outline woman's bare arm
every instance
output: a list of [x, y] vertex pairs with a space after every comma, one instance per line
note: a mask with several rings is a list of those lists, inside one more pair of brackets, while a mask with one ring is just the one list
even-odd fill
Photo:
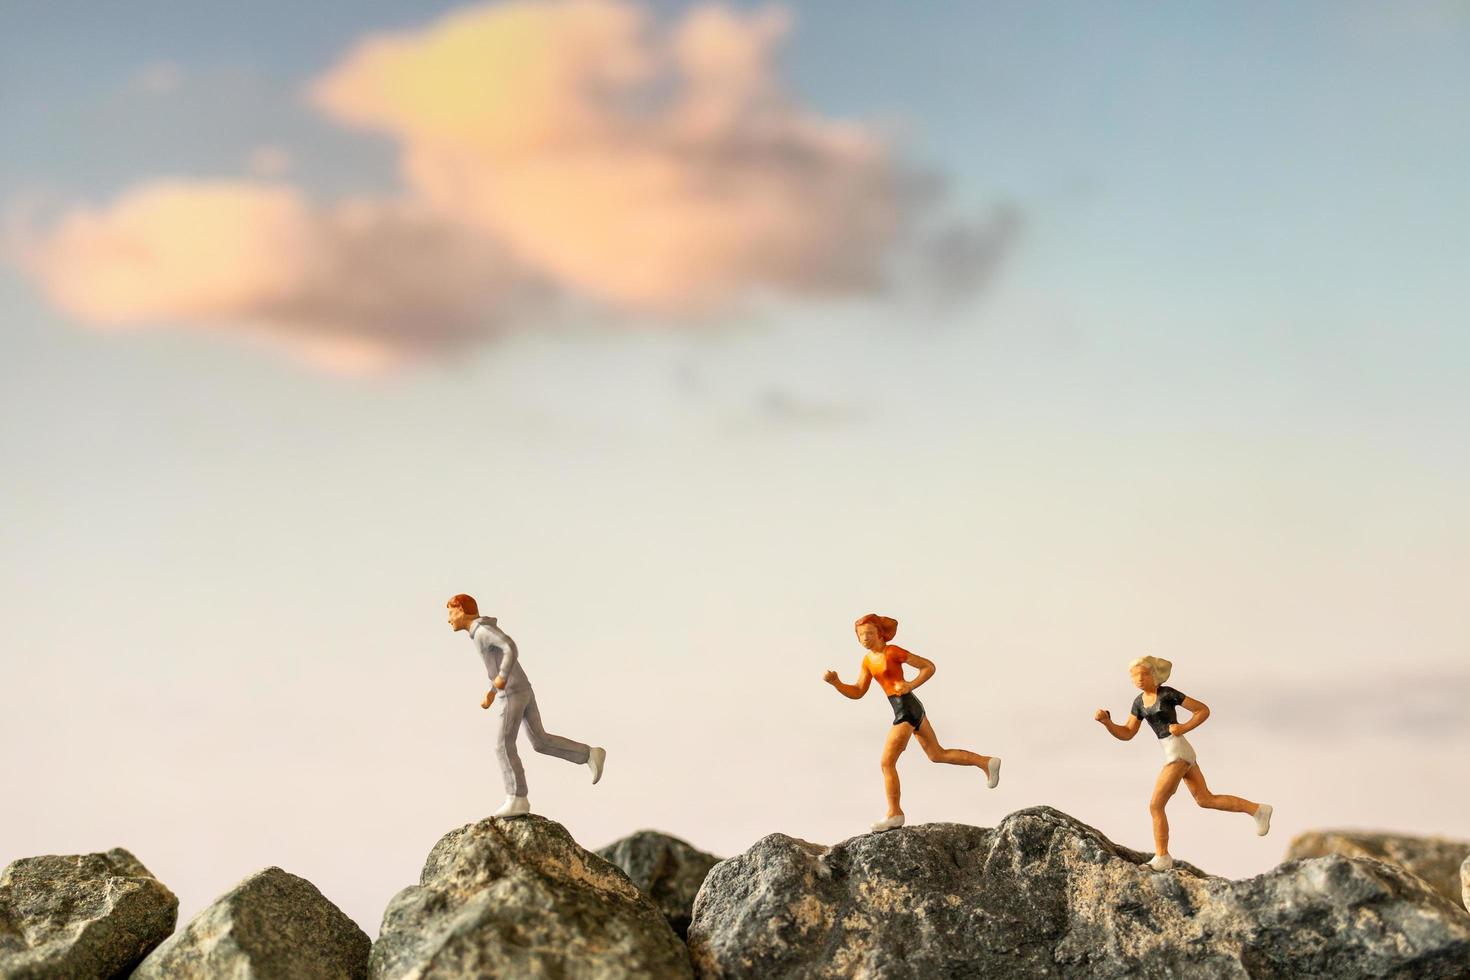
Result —
[[841, 681], [835, 671], [830, 670], [825, 673], [824, 680], [838, 690], [838, 692], [851, 699], [860, 699], [867, 693], [872, 677], [865, 660], [860, 668], [859, 676], [856, 684], [850, 685]]
[[1186, 696], [1179, 704], [1190, 712], [1191, 716], [1188, 722], [1171, 724], [1169, 729], [1171, 734], [1177, 736], [1182, 736], [1200, 726], [1210, 716], [1210, 710], [1208, 706], [1201, 702]]
[[919, 672], [917, 677], [911, 682], [902, 682], [897, 689], [897, 694], [902, 695], [908, 693], [920, 686], [932, 677], [936, 670], [935, 666], [932, 661], [910, 652], [906, 662], [913, 665]]
[[1140, 725], [1140, 719], [1130, 713], [1126, 722], [1122, 725], [1118, 725], [1111, 720], [1110, 712], [1105, 709], [1099, 709], [1095, 714], [1095, 719], [1104, 725], [1111, 735], [1117, 739], [1125, 741], [1132, 739], [1139, 729]]

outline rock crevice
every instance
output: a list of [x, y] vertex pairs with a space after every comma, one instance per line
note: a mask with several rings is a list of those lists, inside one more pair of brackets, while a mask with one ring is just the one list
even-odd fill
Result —
[[695, 897], [708, 872], [720, 859], [696, 848], [681, 839], [655, 831], [645, 829], [598, 850], [598, 854], [621, 869], [639, 889], [657, 905], [681, 939], [686, 937]]

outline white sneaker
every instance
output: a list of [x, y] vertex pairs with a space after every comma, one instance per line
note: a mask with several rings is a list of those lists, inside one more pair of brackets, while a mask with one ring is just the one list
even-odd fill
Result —
[[1256, 826], [1256, 831], [1258, 836], [1264, 836], [1268, 834], [1273, 810], [1272, 806], [1267, 804], [1261, 804], [1256, 812], [1253, 816]]
[[1171, 869], [1174, 864], [1172, 857], [1167, 854], [1155, 854], [1148, 863], [1153, 870], [1162, 872]]
[[593, 774], [592, 782], [594, 785], [599, 782], [602, 777], [606, 754], [605, 749], [599, 747], [595, 747], [589, 750], [589, 757], [586, 764]]
[[501, 807], [492, 814], [493, 817], [509, 817], [531, 813], [528, 798], [521, 796], [509, 796]]
[[998, 785], [1002, 760], [998, 757], [992, 757], [986, 767], [988, 778], [987, 787], [993, 789]]
[[904, 814], [898, 812], [898, 814], [888, 817], [871, 825], [872, 832], [882, 832], [902, 827], [904, 823]]

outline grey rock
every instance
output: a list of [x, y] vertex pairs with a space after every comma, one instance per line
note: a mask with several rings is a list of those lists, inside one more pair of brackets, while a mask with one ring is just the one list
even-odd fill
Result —
[[9, 980], [80, 980], [126, 976], [146, 955], [172, 932], [177, 920], [178, 899], [129, 852], [119, 847], [104, 853], [64, 856], [41, 856], [17, 860], [0, 872], [0, 979]]
[[484, 977], [551, 978], [688, 978], [691, 974], [687, 951], [655, 905], [617, 867], [579, 846], [561, 825], [536, 815], [501, 819], [489, 818], [447, 833], [430, 852], [418, 885], [404, 889], [389, 903], [370, 960], [370, 975], [378, 980]]
[[715, 865], [697, 897], [688, 940], [697, 976], [722, 978], [911, 977], [1203, 977], [1470, 978], [1470, 917], [1407, 873], [1384, 863], [1335, 856], [1287, 863], [1266, 874], [1239, 882], [1210, 876], [1184, 864], [1160, 874], [1144, 865], [1147, 855], [1115, 845], [1101, 833], [1051, 808], [1037, 807], [1010, 815], [995, 829], [936, 823], [865, 836], [827, 848], [778, 834], [766, 837], [745, 853]]
[[1396, 865], [1424, 880], [1437, 892], [1451, 901], [1466, 907], [1461, 880], [1461, 866], [1470, 855], [1470, 842], [1439, 838], [1344, 830], [1325, 830], [1303, 833], [1292, 840], [1287, 851], [1287, 860], [1325, 856], [1331, 854], [1357, 858], [1369, 858]]
[[308, 881], [273, 866], [248, 877], [193, 918], [184, 928], [153, 951], [133, 975], [133, 980], [204, 980], [227, 977], [237, 980], [361, 980], [366, 977], [371, 941], [367, 935]]
[[681, 839], [655, 831], [644, 829], [598, 850], [598, 854], [621, 869], [642, 892], [653, 900], [681, 939], [687, 935], [695, 897], [708, 872], [721, 859], [695, 848]]

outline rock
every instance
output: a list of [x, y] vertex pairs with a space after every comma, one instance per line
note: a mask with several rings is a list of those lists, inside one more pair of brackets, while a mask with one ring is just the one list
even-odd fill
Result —
[[694, 900], [708, 872], [721, 859], [697, 849], [681, 839], [654, 831], [640, 831], [598, 850], [598, 854], [621, 869], [639, 889], [657, 905], [680, 938], [687, 936]]
[[1410, 836], [1368, 832], [1327, 830], [1304, 833], [1293, 839], [1287, 853], [1287, 860], [1339, 854], [1346, 857], [1369, 858], [1396, 865], [1423, 879], [1437, 892], [1451, 901], [1466, 907], [1461, 881], [1461, 865], [1470, 855], [1470, 842], [1448, 840], [1443, 838]]
[[528, 978], [690, 978], [687, 951], [656, 906], [617, 867], [579, 846], [561, 825], [538, 816], [486, 819], [447, 833], [430, 852], [418, 885], [404, 889], [389, 903], [369, 964], [373, 978], [523, 977]]
[[117, 847], [105, 853], [65, 856], [41, 856], [17, 860], [0, 872], [0, 976], [8, 980], [64, 980], [123, 977], [173, 931], [177, 918], [178, 899], [129, 852]]
[[1287, 863], [1259, 877], [1237, 881], [1212, 877], [1184, 864], [1160, 874], [1143, 865], [1148, 855], [1118, 847], [1096, 830], [1048, 807], [1015, 812], [994, 829], [935, 823], [859, 837], [828, 848], [776, 834], [712, 869], [695, 903], [688, 943], [697, 977], [1203, 977], [1470, 978], [1470, 917], [1414, 877], [1385, 863], [1335, 856]]
[[367, 935], [308, 881], [273, 866], [249, 876], [197, 915], [182, 929], [153, 951], [133, 975], [133, 980], [204, 980], [226, 976], [238, 980], [262, 980], [306, 978], [313, 980], [359, 980], [366, 977], [371, 941]]
[[1462, 894], [1462, 903], [1470, 912], [1470, 857], [1467, 857], [1460, 870]]

